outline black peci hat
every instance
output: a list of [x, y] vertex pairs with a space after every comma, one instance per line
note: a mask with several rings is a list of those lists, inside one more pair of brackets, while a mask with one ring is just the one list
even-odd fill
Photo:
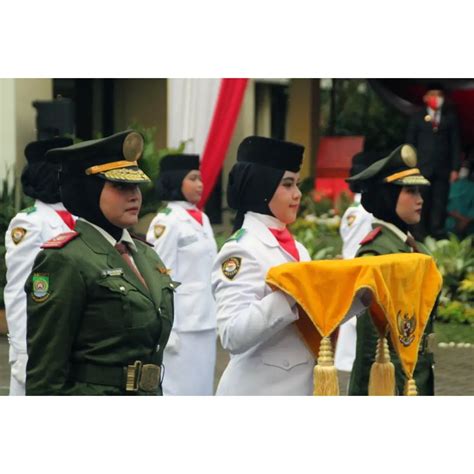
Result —
[[295, 143], [268, 138], [257, 136], [251, 136], [244, 139], [239, 146], [237, 153], [237, 162], [249, 162], [282, 170], [286, 170], [294, 172], [299, 172], [303, 158], [304, 148], [303, 146]]
[[173, 171], [180, 170], [198, 170], [200, 166], [200, 162], [199, 155], [191, 154], [172, 154], [164, 156], [161, 160], [159, 167], [161, 172]]
[[26, 160], [30, 163], [37, 163], [45, 160], [45, 153], [52, 149], [57, 148], [67, 147], [73, 144], [73, 140], [69, 138], [61, 137], [51, 139], [35, 141], [28, 144], [25, 148], [24, 152]]
[[47, 152], [46, 156], [49, 161], [61, 163], [61, 171], [66, 174], [87, 176], [94, 175], [108, 181], [135, 184], [145, 183], [151, 181], [148, 177], [138, 166], [138, 161], [142, 155], [144, 147], [144, 141], [141, 134], [131, 129], [105, 138], [81, 142], [77, 144], [63, 148], [56, 148]]

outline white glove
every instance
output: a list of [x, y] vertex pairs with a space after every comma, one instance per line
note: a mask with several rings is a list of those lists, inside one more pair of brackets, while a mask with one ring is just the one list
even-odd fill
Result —
[[11, 374], [20, 384], [25, 385], [26, 379], [26, 367], [28, 358], [27, 354], [18, 354], [16, 360], [11, 363]]
[[166, 351], [172, 354], [176, 354], [179, 352], [180, 346], [180, 340], [178, 335], [176, 331], [171, 331], [170, 336], [165, 348]]

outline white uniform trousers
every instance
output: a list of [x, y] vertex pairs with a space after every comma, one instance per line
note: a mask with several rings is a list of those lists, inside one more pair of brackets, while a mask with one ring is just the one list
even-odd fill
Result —
[[163, 360], [164, 370], [164, 377], [162, 386], [163, 390], [163, 395], [167, 396], [174, 395], [192, 395], [196, 396], [207, 395], [213, 395], [214, 391], [214, 377], [216, 357], [216, 329], [188, 332], [176, 332], [179, 343], [175, 345], [171, 349], [165, 348]]

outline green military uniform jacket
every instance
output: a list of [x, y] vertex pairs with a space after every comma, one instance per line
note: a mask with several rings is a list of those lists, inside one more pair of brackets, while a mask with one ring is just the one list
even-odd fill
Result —
[[[378, 333], [369, 314], [365, 312], [357, 321], [357, 336], [356, 355], [350, 378], [349, 395], [368, 395], [368, 389], [370, 369], [375, 359], [376, 348]], [[356, 257], [392, 254], [393, 253], [410, 253], [414, 250], [403, 240], [404, 234], [392, 224], [376, 219], [373, 224], [373, 228], [381, 227], [381, 231], [371, 241], [361, 245]], [[436, 310], [436, 304], [430, 316], [423, 336], [414, 375], [419, 395], [434, 395], [433, 355], [428, 346], [429, 336], [433, 331], [433, 323]], [[403, 394], [406, 377], [403, 373], [399, 359], [392, 347], [389, 339], [391, 359], [395, 367], [396, 375], [396, 385], [398, 394]], [[429, 252], [421, 242], [415, 242], [420, 253], [429, 254]]]
[[38, 254], [32, 272], [25, 286], [27, 297], [27, 341], [28, 357], [26, 387], [26, 395], [120, 395], [128, 393], [143, 394], [161, 394], [161, 382], [154, 392], [147, 391], [125, 392], [124, 368], [138, 360], [146, 364], [161, 365], [163, 352], [171, 330], [173, 319], [173, 294], [175, 286], [168, 275], [162, 262], [151, 247], [134, 238], [137, 250], [131, 254], [148, 287], [143, 285], [115, 248], [91, 224], [79, 220], [76, 225], [77, 236], [60, 248], [47, 248]]

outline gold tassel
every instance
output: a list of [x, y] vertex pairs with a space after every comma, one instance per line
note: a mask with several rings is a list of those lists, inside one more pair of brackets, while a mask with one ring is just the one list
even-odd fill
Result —
[[337, 370], [334, 364], [334, 357], [331, 342], [329, 337], [323, 337], [320, 344], [318, 359], [318, 363], [314, 369], [314, 390], [313, 395], [324, 396], [330, 396], [339, 395], [339, 385], [338, 381]]
[[409, 378], [406, 382], [404, 389], [404, 395], [409, 396], [416, 396], [418, 395], [416, 383], [414, 379], [413, 378]]
[[395, 369], [393, 364], [390, 359], [390, 355], [387, 338], [383, 337], [380, 337], [377, 342], [376, 359], [372, 365], [370, 371], [368, 393], [371, 396], [390, 396], [395, 394]]

